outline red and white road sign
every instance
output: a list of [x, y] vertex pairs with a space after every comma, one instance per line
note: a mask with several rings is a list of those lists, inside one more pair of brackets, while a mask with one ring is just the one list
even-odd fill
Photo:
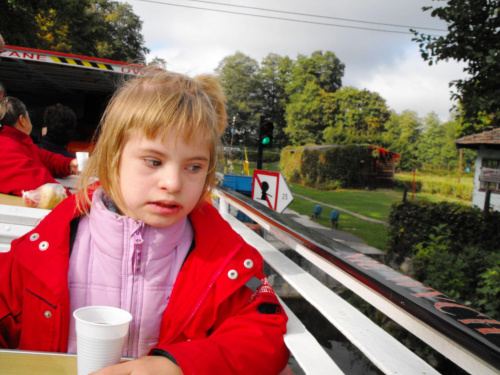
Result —
[[273, 172], [261, 170], [254, 170], [253, 174], [252, 195], [252, 199], [253, 199], [280, 213], [282, 213], [293, 200], [293, 196], [282, 174], [278, 172]]

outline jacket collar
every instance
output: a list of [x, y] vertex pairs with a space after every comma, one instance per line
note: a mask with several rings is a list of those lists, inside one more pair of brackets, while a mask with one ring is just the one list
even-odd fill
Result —
[[0, 129], [0, 135], [3, 135], [23, 143], [33, 143], [33, 142], [30, 137], [26, 134], [15, 128], [10, 126], [2, 125]]

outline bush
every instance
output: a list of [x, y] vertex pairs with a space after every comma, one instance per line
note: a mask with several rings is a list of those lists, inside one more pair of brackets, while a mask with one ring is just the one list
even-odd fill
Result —
[[427, 285], [464, 303], [476, 306], [492, 317], [500, 318], [500, 212], [494, 212], [485, 217], [480, 209], [446, 202], [437, 203], [423, 202], [405, 202], [393, 205], [390, 215], [389, 244], [386, 261], [396, 268], [405, 261], [411, 260], [411, 266], [406, 273]]

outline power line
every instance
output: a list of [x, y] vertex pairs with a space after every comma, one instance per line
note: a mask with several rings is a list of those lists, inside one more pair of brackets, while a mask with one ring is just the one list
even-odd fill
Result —
[[[210, 11], [214, 12], [231, 14], [248, 16], [260, 18], [280, 20], [302, 23], [326, 26], [346, 28], [370, 31], [401, 34], [412, 35], [414, 34], [409, 31], [388, 30], [382, 29], [355, 26], [343, 25], [328, 23], [311, 21], [272, 16], [261, 15], [225, 10], [206, 8], [194, 6], [190, 6], [170, 3], [152, 0], [135, 0], [138, 1], [163, 5], [179, 7], [191, 9], [196, 9]], [[364, 21], [353, 21], [356, 22], [366, 22]], [[260, 8], [251, 8], [257, 10]], [[407, 27], [405, 26], [397, 26], [399, 27]], [[280, 12], [279, 10], [274, 12]], [[315, 17], [321, 17], [320, 15]], [[391, 26], [395, 26], [397, 25], [389, 25]], [[435, 36], [434, 34], [429, 36]]]
[[447, 30], [441, 29], [422, 27], [403, 25], [384, 23], [369, 21], [358, 20], [328, 16], [319, 15], [279, 10], [270, 9], [231, 4], [222, 3], [210, 1], [200, 0], [184, 0], [188, 1], [218, 5], [240, 8], [257, 10], [284, 14], [288, 14], [302, 16], [319, 18], [337, 20], [352, 22], [367, 24], [404, 28], [436, 31], [443, 32], [447, 32]]

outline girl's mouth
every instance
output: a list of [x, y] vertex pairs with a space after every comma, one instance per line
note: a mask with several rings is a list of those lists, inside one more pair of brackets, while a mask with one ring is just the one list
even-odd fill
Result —
[[178, 213], [181, 209], [181, 205], [177, 204], [179, 203], [171, 202], [158, 201], [154, 202], [150, 202], [149, 205], [157, 212], [161, 214], [174, 214]]

